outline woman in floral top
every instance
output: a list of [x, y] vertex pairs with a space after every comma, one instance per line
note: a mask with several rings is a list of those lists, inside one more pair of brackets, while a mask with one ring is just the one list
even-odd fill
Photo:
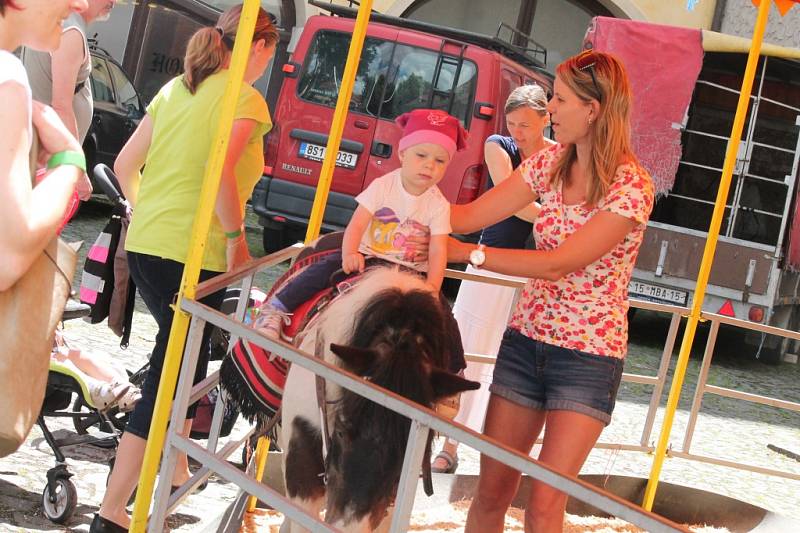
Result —
[[[526, 160], [510, 177], [469, 205], [452, 206], [451, 220], [454, 232], [470, 233], [507, 217], [535, 200], [543, 206], [532, 228], [537, 250], [484, 249], [451, 240], [448, 253], [450, 261], [469, 262], [496, 272], [529, 278], [504, 336], [497, 358], [484, 433], [523, 453], [529, 453], [546, 424], [540, 461], [566, 474], [577, 475], [604, 427], [610, 422], [627, 347], [627, 287], [653, 203], [653, 183], [632, 152], [630, 137], [631, 90], [623, 65], [616, 57], [600, 52], [586, 51], [563, 62], [556, 70], [554, 94], [548, 106], [557, 143]], [[520, 473], [483, 455], [478, 490], [468, 516], [467, 532], [502, 531], [505, 512], [516, 492]], [[535, 481], [526, 508], [526, 531], [561, 532], [567, 496], [549, 485]]]

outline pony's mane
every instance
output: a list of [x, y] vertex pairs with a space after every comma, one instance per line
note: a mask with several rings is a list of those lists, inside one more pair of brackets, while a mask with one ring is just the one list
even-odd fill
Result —
[[405, 293], [414, 290], [426, 290], [427, 285], [419, 276], [401, 271], [396, 267], [380, 267], [372, 269], [362, 276], [352, 290], [332, 302], [325, 311], [319, 322], [318, 327], [323, 334], [326, 343], [349, 344], [354, 335], [357, 318], [361, 315], [364, 308], [376, 294], [390, 287]]

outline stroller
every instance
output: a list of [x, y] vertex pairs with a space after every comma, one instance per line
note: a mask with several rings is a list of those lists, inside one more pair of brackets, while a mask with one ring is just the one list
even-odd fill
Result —
[[[42, 492], [42, 506], [45, 516], [54, 523], [64, 524], [71, 519], [77, 504], [77, 490], [70, 479], [73, 474], [68, 471], [65, 457], [62, 448], [67, 446], [86, 444], [114, 450], [129, 415], [114, 407], [104, 410], [94, 404], [83, 374], [76, 372], [74, 367], [51, 359], [45, 396], [37, 422], [55, 457], [56, 465], [47, 471], [47, 482]], [[104, 168], [95, 169], [95, 180], [114, 205], [112, 220], [126, 215], [127, 206], [116, 184], [106, 172]], [[76, 434], [57, 440], [46, 424], [48, 418], [71, 418]], [[96, 308], [84, 303], [62, 314], [62, 321], [90, 317]], [[141, 385], [147, 366], [129, 375], [129, 381], [136, 386]], [[91, 427], [96, 427], [106, 435], [89, 434]], [[113, 458], [108, 465], [113, 467]]]
[[[42, 493], [42, 506], [45, 516], [54, 523], [65, 524], [71, 519], [77, 504], [77, 490], [70, 479], [73, 474], [68, 471], [62, 447], [85, 444], [115, 450], [129, 415], [115, 406], [102, 410], [93, 403], [86, 384], [82, 376], [69, 367], [51, 359], [44, 402], [37, 421], [46, 441], [54, 453], [56, 465], [47, 471], [47, 482]], [[131, 326], [135, 285], [126, 278], [115, 285], [113, 276], [115, 251], [122, 239], [111, 228], [128, 216], [129, 210], [115, 175], [106, 165], [100, 164], [94, 168], [95, 182], [113, 204], [111, 219], [94, 245], [98, 248], [107, 248], [107, 252], [100, 254], [90, 252], [86, 262], [80, 291], [82, 302], [89, 304], [76, 311], [63, 313], [62, 320], [81, 318], [93, 324], [103, 321], [109, 314], [110, 301], [115, 291], [127, 293], [124, 316], [113, 327], [109, 316], [109, 325], [117, 335], [122, 337], [121, 347], [127, 347]], [[220, 396], [217, 389], [213, 389], [200, 401], [190, 437], [196, 439], [207, 439], [216, 402]], [[47, 426], [47, 418], [72, 418], [76, 434], [57, 440]], [[228, 351], [229, 336], [216, 328], [211, 335], [211, 360], [222, 359]], [[238, 417], [238, 412], [230, 402], [225, 405], [221, 436], [228, 436]], [[226, 294], [221, 311], [227, 314], [234, 314], [240, 289], [231, 287]], [[141, 388], [150, 363], [145, 364], [129, 376], [130, 383]], [[101, 436], [88, 432], [93, 426], [105, 435]], [[115, 458], [111, 457], [108, 464], [112, 470]]]
[[[42, 506], [45, 516], [54, 523], [65, 524], [71, 519], [77, 504], [77, 492], [75, 486], [70, 479], [73, 475], [68, 469], [62, 447], [84, 444], [115, 450], [128, 416], [116, 407], [105, 410], [99, 409], [92, 401], [87, 384], [80, 373], [76, 373], [73, 368], [51, 359], [45, 398], [37, 422], [55, 457], [56, 464], [46, 472], [47, 482], [42, 492]], [[72, 418], [76, 434], [57, 440], [47, 425], [47, 418]], [[130, 376], [130, 381], [135, 385], [140, 385], [143, 378], [142, 370]], [[108, 436], [101, 436], [88, 433], [93, 425]], [[113, 467], [113, 457], [109, 463], [109, 467]]]

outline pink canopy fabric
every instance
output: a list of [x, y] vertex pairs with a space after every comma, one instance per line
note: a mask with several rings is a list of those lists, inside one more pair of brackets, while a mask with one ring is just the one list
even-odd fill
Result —
[[585, 47], [614, 54], [624, 62], [632, 85], [634, 100], [632, 123], [634, 149], [644, 167], [651, 173], [657, 193], [664, 194], [673, 187], [681, 153], [681, 134], [680, 127], [689, 104], [702, 65], [703, 51], [701, 30], [653, 24], [644, 22], [601, 17], [595, 17], [591, 24], [584, 43]]

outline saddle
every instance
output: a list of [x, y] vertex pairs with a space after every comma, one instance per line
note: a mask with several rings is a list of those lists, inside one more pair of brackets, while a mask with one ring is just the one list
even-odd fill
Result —
[[[289, 364], [283, 359], [248, 341], [238, 340], [231, 351], [231, 356], [224, 359], [220, 371], [220, 383], [236, 406], [247, 420], [261, 427], [267, 427], [275, 417], [280, 407]], [[292, 266], [274, 283], [267, 296], [266, 301], [283, 288], [305, 269], [326, 257], [341, 247], [342, 233], [332, 233], [324, 236], [300, 252]], [[320, 311], [338, 295], [338, 289], [334, 286], [320, 292], [297, 308], [292, 315], [291, 323], [284, 328], [284, 336], [288, 342], [293, 342], [297, 336]]]

